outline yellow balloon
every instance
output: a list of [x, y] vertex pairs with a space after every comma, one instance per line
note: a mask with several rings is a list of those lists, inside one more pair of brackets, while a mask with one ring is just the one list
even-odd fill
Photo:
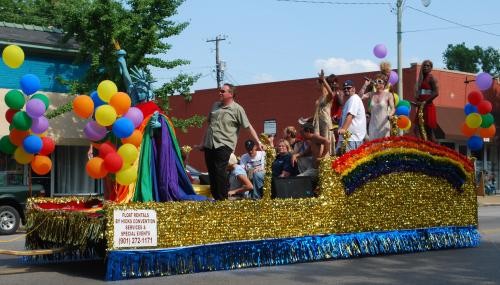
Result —
[[399, 102], [399, 97], [397, 93], [393, 93], [394, 99], [394, 106], [397, 106]]
[[98, 124], [102, 126], [109, 126], [113, 124], [116, 120], [117, 116], [117, 114], [115, 110], [112, 106], [108, 105], [102, 105], [97, 108], [95, 112], [95, 118]]
[[30, 163], [33, 160], [34, 156], [33, 154], [28, 153], [24, 150], [22, 146], [18, 146], [20, 147], [17, 147], [14, 153], [14, 158], [18, 163], [23, 165], [26, 164]]
[[99, 98], [105, 102], [109, 102], [111, 97], [118, 91], [116, 84], [112, 81], [108, 80], [103, 80], [105, 81], [100, 82], [97, 88], [97, 90]]
[[119, 184], [124, 185], [128, 185], [136, 181], [137, 179], [137, 174], [138, 170], [136, 166], [132, 166], [132, 167], [127, 168], [116, 173], [116, 182]]
[[13, 68], [18, 68], [23, 64], [25, 56], [23, 51], [19, 46], [15, 45], [10, 45], [6, 47], [5, 47], [2, 54], [2, 58], [4, 62], [8, 67]]
[[466, 125], [470, 128], [474, 129], [480, 127], [480, 126], [482, 122], [482, 118], [480, 114], [476, 113], [472, 113], [466, 116]]
[[137, 158], [139, 154], [138, 148], [129, 143], [120, 146], [117, 152], [122, 158], [124, 162], [124, 164], [130, 164], [134, 163]]

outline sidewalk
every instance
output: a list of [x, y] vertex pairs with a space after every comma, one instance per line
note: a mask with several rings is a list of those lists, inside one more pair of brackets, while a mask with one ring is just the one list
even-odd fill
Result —
[[477, 196], [478, 205], [481, 206], [500, 206], [500, 195], [491, 195], [487, 196]]

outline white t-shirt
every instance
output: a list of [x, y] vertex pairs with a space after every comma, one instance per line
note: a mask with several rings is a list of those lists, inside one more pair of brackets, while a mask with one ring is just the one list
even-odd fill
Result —
[[[341, 121], [342, 125], [345, 121], [348, 113], [354, 116], [353, 117], [352, 122], [348, 128], [351, 134], [349, 141], [362, 141], [365, 137], [367, 132], [366, 127], [366, 116], [365, 109], [363, 103], [361, 99], [357, 94], [354, 94], [349, 97], [342, 110], [342, 117]], [[341, 134], [339, 137], [339, 141], [343, 141], [343, 137]]]
[[240, 161], [240, 165], [247, 171], [254, 169], [258, 171], [264, 171], [265, 167], [265, 157], [266, 159], [265, 151], [257, 151], [255, 157], [253, 158], [247, 153], [243, 154], [241, 157]]

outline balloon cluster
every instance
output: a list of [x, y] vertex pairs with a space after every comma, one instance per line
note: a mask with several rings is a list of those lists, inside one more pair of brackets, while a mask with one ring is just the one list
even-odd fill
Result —
[[[87, 138], [94, 142], [102, 142], [98, 147], [100, 155], [89, 160], [86, 166], [87, 175], [95, 179], [103, 178], [110, 173], [116, 174], [116, 182], [122, 185], [128, 185], [134, 182], [137, 178], [137, 167], [132, 165], [138, 157], [139, 153], [138, 149], [142, 140], [142, 133], [137, 129], [141, 124], [143, 120], [143, 114], [139, 109], [131, 106], [131, 98], [125, 93], [119, 92], [115, 83], [109, 80], [103, 80], [98, 86], [97, 91], [92, 92], [90, 96], [84, 95], [77, 96], [73, 101], [73, 111], [78, 116], [85, 119], [92, 118], [87, 123], [84, 129], [84, 133]], [[117, 150], [115, 145], [111, 141], [120, 141], [122, 145]]]
[[395, 113], [397, 116], [397, 124], [398, 128], [404, 131], [410, 130], [411, 126], [411, 122], [409, 118], [411, 110], [411, 105], [409, 101], [405, 100], [399, 100], [399, 98], [396, 93], [395, 96], [395, 103], [396, 109]]
[[484, 98], [481, 92], [473, 91], [468, 94], [468, 104], [465, 105], [464, 110], [466, 117], [465, 121], [462, 126], [462, 133], [469, 138], [467, 144], [472, 151], [477, 151], [483, 148], [483, 139], [495, 137], [496, 129], [494, 122], [494, 118], [491, 113], [492, 105], [489, 101]]
[[[47, 174], [52, 169], [52, 162], [49, 156], [55, 149], [55, 144], [52, 138], [46, 136], [46, 132], [49, 126], [48, 120], [44, 115], [50, 104], [48, 97], [39, 93], [35, 94], [40, 88], [40, 81], [36, 75], [30, 74], [25, 74], [20, 81], [21, 90], [12, 90], [8, 91], [4, 98], [5, 103], [9, 108], [4, 115], [9, 125], [10, 134], [3, 136], [0, 140], [0, 151], [6, 154], [13, 155], [14, 159], [20, 164], [27, 164], [31, 163], [31, 167], [36, 174], [41, 175]], [[8, 66], [12, 68], [17, 68], [21, 66], [24, 60], [24, 53], [20, 47], [14, 45], [10, 45], [5, 48], [2, 54], [3, 61]]]

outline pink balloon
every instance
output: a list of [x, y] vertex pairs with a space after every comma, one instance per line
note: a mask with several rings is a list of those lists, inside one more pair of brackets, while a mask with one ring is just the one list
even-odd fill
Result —
[[99, 125], [97, 122], [93, 121], [89, 121], [86, 125], [84, 129], [84, 133], [87, 138], [92, 141], [98, 141], [102, 139], [106, 136], [108, 130], [104, 127]]
[[374, 54], [377, 58], [382, 58], [386, 57], [387, 53], [387, 49], [385, 45], [383, 44], [378, 44], [373, 48], [373, 52]]
[[49, 123], [47, 118], [43, 116], [39, 116], [41, 117], [35, 118], [32, 121], [31, 131], [37, 134], [41, 134], [47, 130], [49, 126]]
[[37, 118], [43, 115], [45, 111], [45, 107], [46, 107], [43, 101], [35, 98], [36, 99], [31, 99], [27, 102], [26, 107], [26, 112], [30, 118]]
[[134, 128], [136, 128], [140, 126], [144, 118], [143, 114], [141, 110], [135, 107], [131, 107], [123, 117], [127, 118], [131, 120], [134, 126]]

